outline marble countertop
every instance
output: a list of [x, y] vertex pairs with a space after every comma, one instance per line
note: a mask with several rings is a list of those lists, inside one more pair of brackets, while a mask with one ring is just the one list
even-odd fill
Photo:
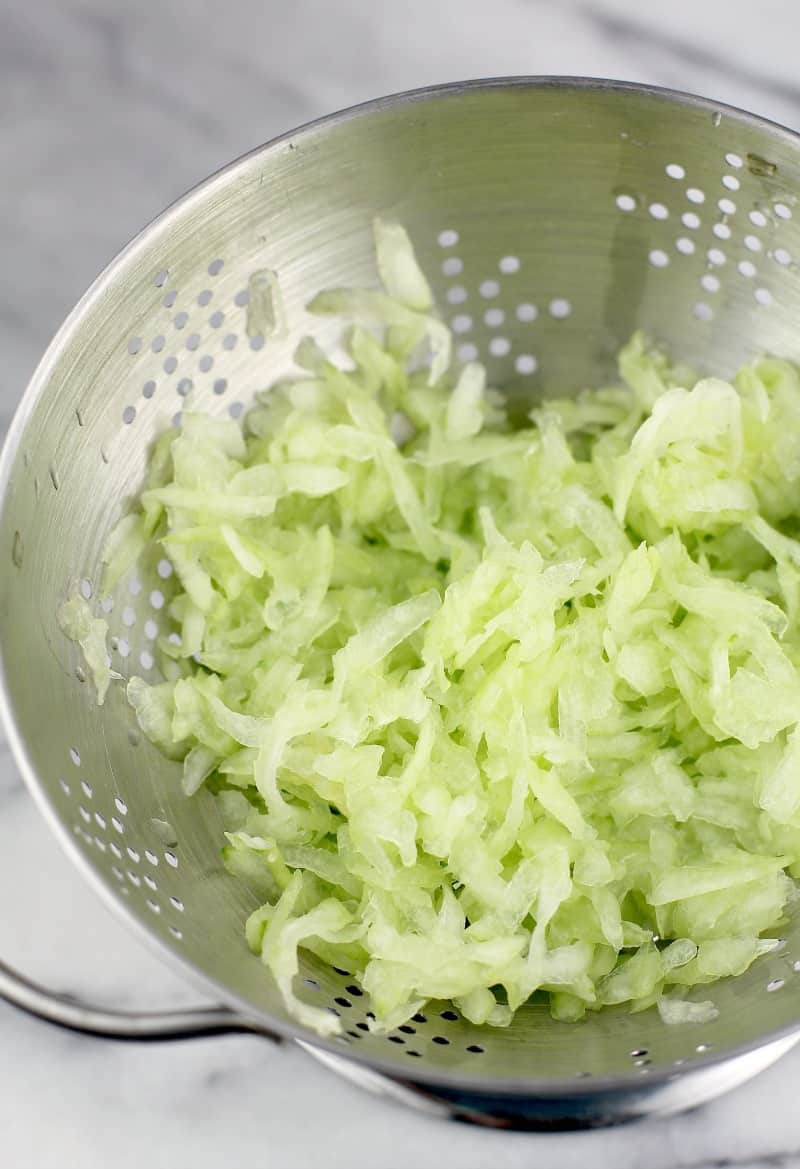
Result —
[[[528, 73], [569, 73], [617, 77], [694, 90], [799, 126], [800, 98], [796, 53], [800, 8], [786, 0], [762, 0], [756, 7], [736, 0], [673, 0], [665, 6], [626, 0], [450, 0], [245, 0], [139, 3], [129, 0], [0, 0], [0, 355], [0, 428], [4, 429], [49, 335], [95, 273], [140, 225], [207, 172], [278, 132], [337, 107], [391, 91], [463, 77]], [[778, 1169], [800, 1166], [800, 1137], [794, 1076], [800, 1077], [800, 1049], [744, 1088], [692, 1114], [605, 1133], [544, 1137], [481, 1132], [432, 1120], [363, 1094], [315, 1064], [298, 1049], [279, 1050], [254, 1038], [229, 1038], [159, 1047], [104, 1043], [55, 1031], [0, 1005], [0, 1163], [10, 1169], [210, 1169], [222, 1165], [390, 1169], [402, 1165], [516, 1168], [529, 1165], [669, 1169]], [[89, 991], [110, 1004], [152, 1006], [194, 1001], [195, 996], [108, 913], [61, 853], [25, 792], [7, 749], [0, 743], [0, 914], [4, 923], [3, 956], [66, 989]]]

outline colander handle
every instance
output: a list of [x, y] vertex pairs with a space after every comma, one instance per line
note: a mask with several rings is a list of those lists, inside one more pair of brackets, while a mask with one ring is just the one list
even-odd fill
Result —
[[260, 1022], [222, 1006], [207, 1006], [189, 1009], [148, 1012], [110, 1010], [87, 1003], [76, 997], [51, 991], [32, 981], [0, 960], [0, 997], [31, 1015], [70, 1030], [106, 1038], [144, 1042], [179, 1040], [242, 1032], [253, 1033], [278, 1041], [281, 1037], [264, 1028]]

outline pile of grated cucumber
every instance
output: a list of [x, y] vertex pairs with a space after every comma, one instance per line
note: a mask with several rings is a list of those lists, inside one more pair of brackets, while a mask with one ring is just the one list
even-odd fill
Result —
[[[667, 1023], [709, 1020], [716, 1008], [691, 989], [743, 971], [775, 942], [800, 871], [800, 383], [794, 367], [774, 358], [753, 361], [730, 382], [675, 367], [637, 334], [619, 355], [620, 384], [537, 405], [524, 429], [512, 428], [479, 363], [452, 370], [450, 332], [434, 314], [431, 293], [402, 226], [375, 222], [381, 289], [321, 292], [310, 309], [344, 318], [349, 366], [336, 365], [308, 339], [297, 350], [298, 377], [266, 390], [240, 424], [190, 412], [157, 443], [138, 509], [113, 532], [106, 555], [109, 588], [148, 549], [170, 559], [176, 585], [168, 610], [178, 637], [160, 639], [162, 684], [131, 678], [127, 692], [145, 735], [182, 765], [187, 795], [206, 784], [217, 796], [227, 828], [224, 861], [262, 901], [246, 924], [247, 940], [273, 974], [294, 1017], [321, 1033], [336, 1033], [340, 1020], [295, 995], [299, 947], [354, 972], [371, 998], [375, 1029], [395, 1028], [432, 998], [452, 1000], [468, 1020], [504, 1027], [535, 991], [547, 992], [553, 1017], [570, 1021], [610, 1004], [657, 1008]], [[85, 615], [72, 613], [100, 664], [100, 685], [113, 681]]]

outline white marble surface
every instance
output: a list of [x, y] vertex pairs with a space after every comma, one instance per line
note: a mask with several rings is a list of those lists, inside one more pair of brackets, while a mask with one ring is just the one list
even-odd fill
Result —
[[[61, 318], [97, 270], [144, 221], [206, 172], [277, 132], [341, 105], [408, 87], [471, 76], [523, 73], [568, 73], [613, 76], [692, 89], [800, 126], [800, 83], [796, 69], [800, 10], [791, 0], [671, 0], [666, 6], [629, 0], [340, 0], [144, 0], [0, 0], [0, 426], [5, 427], [39, 354]], [[0, 1164], [11, 1169], [209, 1169], [224, 1165], [390, 1169], [396, 1166], [576, 1167], [742, 1169], [800, 1167], [800, 1122], [795, 1101], [800, 1049], [751, 1084], [691, 1115], [623, 1130], [576, 1136], [541, 1137], [479, 1132], [424, 1118], [358, 1093], [296, 1050], [280, 1051], [257, 1039], [225, 1039], [157, 1048], [106, 1044], [53, 1031], [0, 1005]], [[68, 990], [86, 989], [115, 1004], [169, 1004], [195, 997], [113, 919], [62, 856], [23, 789], [8, 753], [0, 746], [0, 913], [3, 955]]]

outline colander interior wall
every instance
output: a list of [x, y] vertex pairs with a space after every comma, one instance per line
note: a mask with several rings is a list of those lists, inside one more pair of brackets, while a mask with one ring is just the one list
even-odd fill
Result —
[[[56, 610], [75, 580], [111, 625], [114, 669], [155, 679], [153, 641], [165, 628], [172, 569], [166, 560], [146, 566], [108, 598], [98, 592], [103, 538], [141, 483], [149, 445], [185, 404], [238, 418], [255, 392], [291, 370], [291, 353], [304, 333], [334, 346], [338, 325], [308, 316], [303, 305], [321, 287], [375, 283], [370, 220], [377, 214], [405, 223], [456, 338], [458, 359], [480, 358], [519, 407], [547, 393], [571, 392], [613, 376], [615, 350], [640, 327], [701, 368], [726, 373], [760, 350], [800, 360], [798, 304], [800, 153], [795, 136], [732, 110], [635, 86], [521, 81], [451, 87], [379, 103], [327, 120], [256, 152], [210, 180], [154, 223], [108, 270], [66, 324], [34, 379], [5, 453], [7, 484], [1, 529], [0, 640], [11, 712], [38, 792], [102, 883], [157, 937], [235, 1000], [292, 1028], [270, 977], [245, 946], [242, 926], [253, 900], [220, 867], [220, 825], [211, 798], [184, 799], [177, 770], [141, 738], [119, 684], [97, 708], [78, 653], [57, 628]], [[720, 1016], [710, 1025], [666, 1028], [653, 1011], [636, 1016], [608, 1011], [577, 1025], [555, 1024], [542, 1006], [525, 1008], [508, 1031], [473, 1027], [442, 1003], [383, 1038], [368, 1033], [368, 1002], [350, 974], [309, 961], [302, 973], [304, 996], [341, 1014], [346, 1033], [333, 1043], [343, 1055], [378, 1063], [398, 1075], [545, 1087], [589, 1077], [630, 1079], [698, 1064], [800, 1022], [800, 935], [790, 926], [784, 949], [760, 961], [743, 977], [710, 988]], [[247, 335], [247, 277], [260, 267], [278, 270], [289, 326], [281, 340]]]

